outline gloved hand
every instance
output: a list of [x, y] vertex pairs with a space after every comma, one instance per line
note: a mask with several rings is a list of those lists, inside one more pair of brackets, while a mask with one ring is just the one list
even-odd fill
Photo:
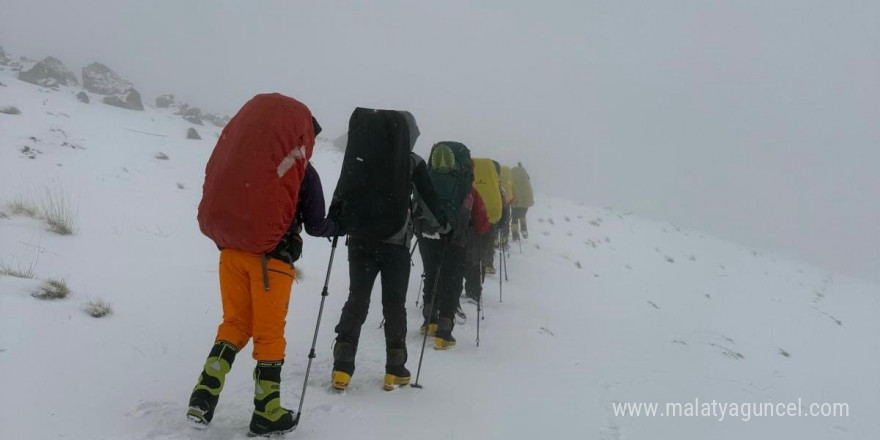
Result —
[[451, 225], [447, 222], [438, 232], [442, 235], [449, 234], [452, 229]]
[[328, 213], [327, 218], [334, 223], [335, 227], [334, 236], [343, 236], [347, 234], [346, 229], [340, 218], [342, 210], [342, 204], [338, 199], [334, 199], [331, 204]]
[[333, 236], [343, 236], [347, 235], [347, 232], [344, 226], [338, 219], [332, 218], [331, 217], [331, 221], [333, 221], [335, 228]]

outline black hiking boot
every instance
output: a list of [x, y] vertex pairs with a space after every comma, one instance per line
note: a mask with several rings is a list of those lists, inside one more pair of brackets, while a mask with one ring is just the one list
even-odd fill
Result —
[[214, 344], [207, 358], [202, 372], [190, 398], [186, 418], [198, 427], [206, 427], [211, 421], [223, 387], [226, 374], [230, 372], [232, 364], [237, 353], [237, 348], [224, 341], [219, 341]]
[[390, 391], [409, 384], [411, 377], [411, 373], [405, 366], [407, 359], [407, 351], [405, 347], [404, 348], [386, 349], [386, 363], [383, 390]]
[[455, 346], [456, 345], [456, 341], [452, 335], [452, 331], [454, 323], [452, 319], [442, 317], [438, 319], [438, 327], [434, 339], [435, 345], [434, 350], [446, 350]]
[[342, 391], [346, 389], [350, 382], [355, 369], [354, 361], [357, 349], [354, 344], [347, 342], [341, 342], [337, 340], [334, 346], [333, 352], [334, 356], [334, 364], [331, 378], [333, 388], [337, 390]]
[[254, 373], [255, 388], [254, 403], [255, 407], [249, 427], [248, 437], [261, 436], [267, 437], [279, 435], [293, 431], [297, 426], [300, 417], [294, 411], [281, 407], [280, 388], [280, 381], [282, 361], [268, 362], [262, 361], [257, 363]]

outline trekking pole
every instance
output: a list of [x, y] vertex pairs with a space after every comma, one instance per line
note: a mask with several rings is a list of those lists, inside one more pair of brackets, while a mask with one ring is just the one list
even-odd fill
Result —
[[505, 251], [505, 250], [502, 246], [502, 259], [504, 274], [504, 279], [506, 282], [509, 281], [508, 276], [507, 264], [507, 260], [509, 257], [509, 252]]
[[[477, 323], [476, 342], [476, 346], [479, 347], [480, 343], [480, 321], [485, 318], [482, 313], [482, 281], [481, 279], [480, 294], [477, 301]], [[480, 265], [482, 268], [482, 261], [481, 256], [479, 260], [480, 261]]]
[[482, 311], [481, 309], [482, 297], [481, 295], [477, 303], [477, 321], [476, 342], [476, 346], [479, 347], [480, 343], [480, 322], [482, 317], [481, 313]]
[[315, 349], [317, 341], [319, 329], [326, 297], [329, 295], [328, 290], [329, 280], [338, 240], [338, 236], [333, 237], [331, 252], [323, 288], [321, 294], [321, 299], [317, 321], [312, 343], [308, 358], [308, 362], [301, 394], [299, 405], [294, 423], [294, 426], [298, 426], [302, 412], [311, 365], [313, 360], [316, 356]]
[[482, 293], [482, 287], [485, 281], [486, 273], [482, 258], [483, 254], [483, 248], [484, 246], [482, 240], [486, 240], [484, 236], [478, 236], [479, 241], [480, 240], [478, 252], [479, 265], [480, 269], [481, 279], [481, 295]]
[[419, 308], [419, 300], [421, 296], [422, 288], [425, 280], [425, 276], [424, 272], [421, 276], [421, 279], [419, 287], [417, 293], [416, 308]]
[[418, 383], [419, 380], [422, 363], [428, 335], [428, 329], [433, 314], [433, 310], [436, 302], [438, 287], [442, 268], [448, 243], [444, 240], [440, 259], [435, 276], [431, 301], [428, 310], [423, 340], [415, 382], [411, 386], [411, 387], [420, 389], [424, 387]]
[[[503, 302], [503, 282], [504, 280], [501, 273], [499, 273], [499, 302]], [[503, 271], [503, 246], [500, 249], [500, 257], [501, 261], [499, 261], [499, 271]], [[499, 227], [499, 243], [501, 238], [501, 232]]]
[[[480, 343], [480, 321], [485, 318], [482, 314], [482, 284], [483, 279], [481, 279], [480, 294], [477, 300], [477, 321], [476, 342], [476, 346], [479, 347]], [[478, 260], [481, 268], [482, 266], [482, 260], [481, 255]]]

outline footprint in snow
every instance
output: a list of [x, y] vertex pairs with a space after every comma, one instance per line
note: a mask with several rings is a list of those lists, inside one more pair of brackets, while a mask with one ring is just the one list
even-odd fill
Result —
[[555, 333], [548, 328], [543, 326], [539, 328], [539, 331], [540, 333], [545, 334], [551, 336], [555, 336]]
[[741, 353], [719, 344], [709, 343], [709, 345], [721, 351], [722, 355], [729, 358], [736, 360], [740, 360], [746, 357]]

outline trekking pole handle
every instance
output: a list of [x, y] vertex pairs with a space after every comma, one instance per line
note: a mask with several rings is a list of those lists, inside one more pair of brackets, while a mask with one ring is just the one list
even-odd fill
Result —
[[334, 260], [336, 247], [337, 249], [338, 236], [334, 236], [332, 243], [330, 259], [328, 264], [328, 268], [326, 273], [325, 280], [322, 292], [322, 296], [328, 296], [328, 287], [332, 266]]

